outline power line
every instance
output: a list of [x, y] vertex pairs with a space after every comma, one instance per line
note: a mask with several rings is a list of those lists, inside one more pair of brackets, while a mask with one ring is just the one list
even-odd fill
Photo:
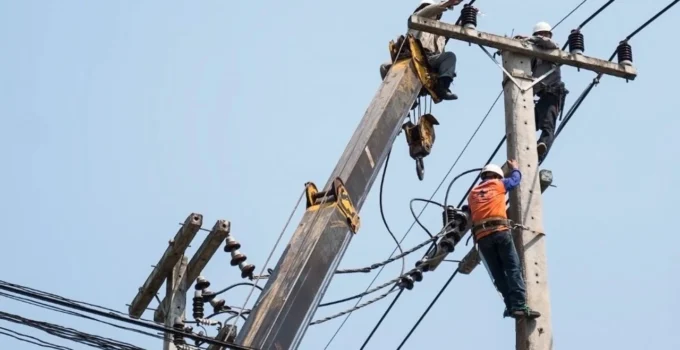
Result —
[[92, 347], [109, 350], [145, 350], [131, 344], [109, 338], [104, 337], [83, 332], [56, 324], [34, 320], [17, 315], [0, 311], [0, 319], [38, 329], [55, 336]]
[[13, 338], [16, 340], [38, 346], [45, 348], [60, 350], [75, 350], [65, 346], [62, 346], [42, 340], [38, 338], [9, 329], [0, 326], [0, 334]]
[[[170, 334], [187, 338], [204, 343], [240, 350], [253, 350], [253, 348], [225, 342], [199, 335], [139, 320], [121, 316], [118, 311], [106, 313], [97, 309], [106, 309], [106, 308], [69, 299], [51, 294], [24, 286], [0, 280], [0, 289], [16, 294], [54, 304], [68, 308], [110, 319]], [[85, 304], [90, 305], [94, 307], [84, 306]]]
[[[553, 32], [556, 27], [557, 27], [564, 21], [568, 18], [584, 4], [589, 0], [584, 0], [571, 11], [566, 15], [552, 27]], [[612, 1], [614, 0], [609, 0]]]

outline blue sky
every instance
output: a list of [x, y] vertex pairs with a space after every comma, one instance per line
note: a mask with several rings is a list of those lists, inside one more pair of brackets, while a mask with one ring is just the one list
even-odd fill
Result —
[[[380, 83], [378, 64], [388, 59], [387, 42], [405, 30], [406, 20], [417, 1], [170, 1], [5, 1], [0, 1], [0, 108], [4, 170], [0, 174], [0, 214], [4, 223], [1, 279], [124, 310], [178, 228], [176, 224], [192, 212], [203, 213], [208, 228], [219, 218], [232, 221], [232, 232], [250, 261], [261, 267], [306, 181], [324, 184]], [[680, 239], [674, 229], [680, 149], [677, 88], [678, 70], [671, 66], [680, 52], [671, 44], [680, 13], [674, 8], [631, 41], [639, 76], [633, 83], [605, 76], [557, 141], [544, 167], [553, 170], [556, 186], [544, 195], [544, 222], [547, 242], [555, 348], [679, 349], [680, 337], [672, 326], [680, 309], [679, 295]], [[386, 217], [398, 237], [412, 224], [407, 202], [413, 197], [429, 197], [500, 90], [501, 73], [478, 47], [452, 41], [447, 47], [458, 55], [457, 101], [434, 106], [439, 123], [435, 148], [426, 161], [426, 181], [418, 181], [402, 135], [396, 141], [385, 185]], [[483, 268], [469, 276], [458, 276], [403, 349], [434, 347], [505, 349], [514, 347], [514, 322], [501, 318], [503, 306]], [[528, 33], [539, 19], [555, 23], [581, 1], [550, 2], [530, 0], [518, 3], [480, 0], [479, 29], [499, 34]], [[666, 4], [666, 0], [644, 3], [617, 1], [585, 28], [586, 54], [607, 59], [619, 41]], [[429, 274], [411, 291], [406, 291], [367, 349], [393, 349], [397, 345], [455, 268], [452, 264]], [[379, 218], [377, 182], [362, 212], [362, 225], [340, 267], [363, 267], [386, 258], [394, 247]], [[121, 339], [149, 349], [161, 348], [161, 341], [3, 299], [0, 309]], [[453, 172], [481, 166], [503, 134], [503, 114], [500, 102]], [[329, 349], [357, 349], [390, 301], [386, 300], [355, 313]], [[217, 288], [241, 281], [237, 269], [230, 266], [227, 254], [220, 250], [204, 272]], [[337, 275], [323, 300], [329, 301], [363, 291], [373, 275]], [[300, 349], [322, 349], [341, 321], [337, 320], [310, 328]], [[568, 32], [604, 2], [590, 0], [555, 31], [555, 38], [563, 44]], [[562, 73], [570, 91], [569, 106], [595, 74], [566, 67]], [[441, 223], [439, 210], [431, 209], [423, 217], [435, 231]], [[424, 232], [413, 230], [403, 245], [408, 248], [426, 239]], [[248, 291], [246, 287], [226, 296], [229, 304], [240, 305]], [[400, 263], [393, 263], [377, 280], [390, 280], [399, 273]], [[316, 319], [351, 307], [352, 303], [318, 310]], [[4, 337], [0, 343], [14, 349], [33, 349], [29, 345]], [[454, 186], [453, 198], [460, 198], [471, 178]], [[31, 333], [80, 350], [79, 345]], [[460, 258], [468, 249], [460, 247], [453, 256]], [[414, 254], [406, 263], [409, 268], [421, 254]], [[443, 19], [456, 21], [458, 10]], [[504, 148], [495, 161], [504, 161]]]

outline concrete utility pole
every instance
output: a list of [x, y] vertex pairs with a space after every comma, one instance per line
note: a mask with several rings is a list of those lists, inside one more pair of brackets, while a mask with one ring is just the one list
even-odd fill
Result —
[[[543, 232], [541, 187], [539, 183], [533, 96], [533, 85], [538, 82], [532, 78], [531, 61], [534, 57], [562, 65], [566, 65], [632, 80], [637, 76], [633, 67], [584, 56], [579, 54], [574, 55], [558, 50], [546, 50], [540, 49], [523, 41], [481, 32], [476, 30], [419, 17], [413, 15], [409, 22], [409, 28], [432, 33], [467, 42], [495, 48], [502, 51], [504, 76], [504, 88], [508, 158], [517, 160], [524, 178], [518, 189], [510, 193], [510, 206], [509, 211], [511, 220], [529, 227], [534, 231]], [[547, 266], [544, 234], [533, 233], [528, 230], [515, 230], [515, 242], [523, 264], [527, 291], [527, 305], [542, 314], [540, 318], [533, 320], [517, 320], [516, 325], [516, 350], [545, 350], [552, 349], [552, 335]]]
[[[192, 282], [196, 279], [220, 246], [230, 233], [230, 222], [225, 220], [218, 220], [190, 260], [183, 254], [203, 224], [203, 215], [192, 212], [185, 220], [173, 239], [169, 241], [165, 252], [129, 306], [129, 315], [133, 318], [140, 318], [164, 282], [166, 283], [166, 294], [154, 314], [154, 321], [173, 328], [176, 318], [185, 321], [186, 293]], [[173, 335], [165, 333], [164, 350], [177, 350], [177, 346], [173, 342]], [[221, 339], [226, 338], [231, 332], [222, 332], [217, 336]]]

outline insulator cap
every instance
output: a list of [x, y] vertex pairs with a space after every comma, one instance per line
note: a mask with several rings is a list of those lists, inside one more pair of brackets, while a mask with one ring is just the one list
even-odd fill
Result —
[[211, 306], [213, 306], [214, 312], [214, 313], [218, 313], [224, 310], [225, 308], [226, 302], [224, 299], [218, 298], [219, 299], [215, 299], [210, 302]]
[[568, 37], [568, 42], [569, 50], [571, 54], [582, 54], [585, 50], [584, 41], [584, 37], [582, 33], [577, 29], [573, 29]]
[[408, 290], [412, 290], [414, 286], [414, 280], [409, 276], [402, 276], [400, 280], [400, 285]]
[[207, 288], [210, 286], [210, 282], [203, 276], [198, 276], [197, 281], [196, 279], [195, 289], [198, 290], [202, 290]]
[[461, 17], [460, 15], [461, 24], [463, 27], [471, 29], [476, 29], [477, 23], [477, 18], [478, 10], [469, 4], [465, 4], [461, 10]]
[[231, 263], [230, 261], [231, 266], [236, 266], [243, 262], [247, 260], [247, 256], [241, 253], [240, 251], [236, 250], [231, 252], [231, 257], [232, 255]]
[[228, 236], [225, 241], [225, 245], [224, 250], [226, 252], [231, 252], [235, 250], [240, 249], [241, 246], [240, 243], [231, 236]]
[[632, 47], [625, 41], [621, 41], [618, 46], [617, 49], [618, 62], [622, 65], [628, 65], [628, 66], [632, 65], [633, 58], [632, 53]]
[[423, 279], [423, 273], [419, 270], [414, 270], [410, 275], [412, 279], [416, 282], [421, 282]]
[[202, 295], [201, 295], [204, 302], [209, 302], [215, 298], [216, 294], [216, 293], [208, 289], [204, 289]]
[[253, 273], [255, 269], [255, 265], [246, 263], [242, 263], [238, 265], [240, 270], [241, 270], [241, 274], [242, 278], [253, 278]]

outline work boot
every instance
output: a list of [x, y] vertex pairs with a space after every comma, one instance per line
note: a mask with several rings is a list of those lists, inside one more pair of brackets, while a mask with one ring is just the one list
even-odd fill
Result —
[[437, 82], [436, 89], [436, 94], [443, 100], [457, 100], [458, 96], [450, 91], [449, 88], [453, 80], [452, 78], [448, 77], [440, 77]]
[[541, 160], [544, 158], [545, 154], [547, 151], [547, 146], [545, 143], [541, 142], [540, 141], [537, 145], [537, 152], [539, 160]]
[[527, 306], [525, 306], [520, 308], [516, 308], [511, 311], [510, 316], [516, 319], [524, 318], [533, 319], [537, 318], [541, 316], [540, 312], [532, 310]]

